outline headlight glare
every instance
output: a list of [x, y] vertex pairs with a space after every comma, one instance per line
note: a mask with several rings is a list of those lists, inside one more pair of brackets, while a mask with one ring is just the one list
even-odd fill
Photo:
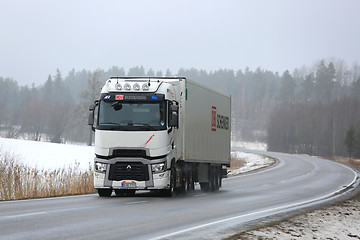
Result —
[[103, 173], [107, 172], [106, 171], [107, 164], [103, 163], [95, 162], [94, 167], [95, 172]]
[[157, 173], [165, 171], [166, 164], [164, 163], [160, 163], [156, 164], [153, 164], [152, 167], [152, 172]]

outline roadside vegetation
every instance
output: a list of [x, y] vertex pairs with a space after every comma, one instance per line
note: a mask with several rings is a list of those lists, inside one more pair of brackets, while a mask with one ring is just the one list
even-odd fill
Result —
[[329, 157], [327, 158], [343, 164], [349, 165], [357, 169], [358, 170], [360, 170], [360, 159], [351, 158], [341, 157]]
[[95, 192], [93, 185], [93, 173], [90, 165], [87, 171], [80, 171], [78, 162], [71, 166], [65, 168], [53, 170], [41, 170], [29, 167], [20, 162], [15, 155], [5, 152], [0, 149], [0, 200], [14, 200], [34, 198], [39, 198], [61, 196], [91, 193]]

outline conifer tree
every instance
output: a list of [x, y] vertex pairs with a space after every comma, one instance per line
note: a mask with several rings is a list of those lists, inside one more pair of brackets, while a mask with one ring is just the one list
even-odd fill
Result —
[[356, 143], [355, 136], [356, 134], [355, 129], [352, 125], [348, 131], [347, 130], [345, 141], [344, 143], [347, 151], [349, 154], [350, 159], [353, 155], [355, 149]]

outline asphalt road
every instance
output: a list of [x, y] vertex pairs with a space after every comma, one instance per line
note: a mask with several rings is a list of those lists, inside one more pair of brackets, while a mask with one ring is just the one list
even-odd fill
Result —
[[213, 193], [202, 193], [197, 185], [197, 190], [185, 195], [179, 195], [168, 198], [159, 196], [145, 191], [137, 193], [136, 197], [120, 197], [100, 198], [96, 194], [45, 199], [27, 200], [0, 202], [0, 239], [171, 239], [219, 239], [238, 227], [250, 221], [275, 214], [308, 206], [329, 200], [352, 189], [358, 182], [358, 173], [346, 166], [322, 159], [301, 155], [291, 155], [267, 152], [266, 154], [279, 159], [277, 164], [264, 170], [224, 179], [223, 187], [220, 191]]

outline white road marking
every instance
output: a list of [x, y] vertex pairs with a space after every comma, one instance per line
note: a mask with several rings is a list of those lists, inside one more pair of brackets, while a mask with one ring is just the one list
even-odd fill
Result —
[[[333, 196], [337, 193], [343, 189], [340, 189], [326, 195], [318, 197], [317, 198], [304, 201], [287, 205], [277, 207], [273, 208], [250, 213], [224, 219], [208, 223], [185, 229], [175, 232], [156, 237], [149, 239], [152, 240], [160, 240], [160, 239], [172, 237], [176, 235], [188, 232], [202, 228], [213, 225], [229, 221], [235, 220], [240, 218], [247, 217], [259, 214], [269, 213], [273, 211], [278, 211], [287, 209], [307, 204], [325, 199]], [[350, 183], [345, 187], [348, 187], [352, 185], [356, 182], [357, 178], [357, 174], [354, 170], [349, 167], [345, 166], [347, 168], [351, 170], [354, 174], [354, 178], [351, 183]]]
[[146, 203], [150, 201], [136, 201], [138, 202], [133, 202], [125, 203], [125, 205], [128, 205], [137, 204]]
[[26, 202], [39, 201], [54, 200], [58, 200], [72, 198], [92, 197], [93, 197], [98, 194], [93, 193], [95, 194], [83, 194], [79, 195], [63, 196], [54, 197], [44, 198], [28, 199], [12, 200], [4, 201], [0, 201], [0, 204], [22, 203]]
[[37, 215], [46, 214], [46, 212], [34, 212], [36, 213], [21, 214], [17, 215], [5, 216], [5, 218], [9, 219], [11, 218], [24, 217]]

